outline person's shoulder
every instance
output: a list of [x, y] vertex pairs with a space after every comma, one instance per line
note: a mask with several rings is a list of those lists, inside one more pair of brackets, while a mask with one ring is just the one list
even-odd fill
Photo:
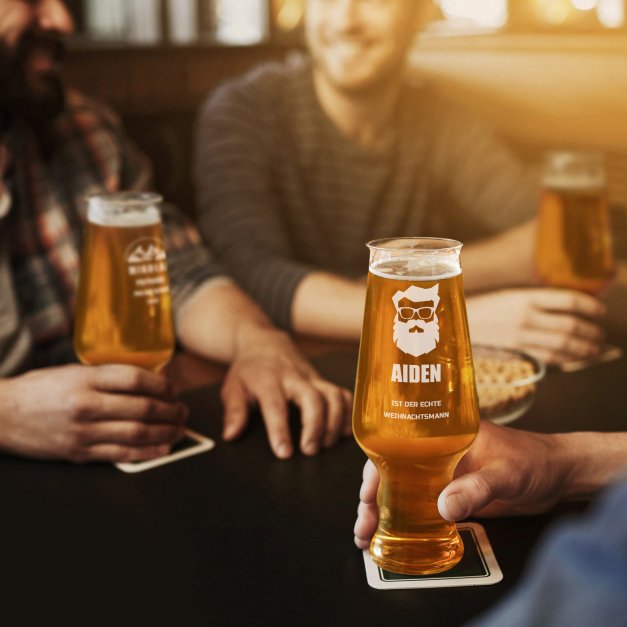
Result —
[[295, 62], [295, 58], [289, 58], [283, 61], [278, 61], [266, 62], [254, 67], [234, 82], [240, 89], [257, 90], [264, 90], [271, 93], [286, 86], [292, 79], [295, 73], [298, 73], [300, 66], [298, 62]]
[[50, 163], [60, 177], [68, 177], [68, 180], [80, 180], [84, 172], [90, 172], [93, 164], [98, 164], [99, 176], [109, 176], [118, 177], [124, 160], [129, 156], [127, 137], [121, 120], [113, 110], [99, 100], [92, 98], [77, 90], [66, 91], [64, 112], [56, 119], [47, 138], [50, 156]]
[[243, 75], [226, 81], [211, 91], [205, 101], [203, 109], [207, 111], [223, 110], [232, 107], [245, 107], [249, 110], [259, 113], [265, 110], [271, 111], [275, 105], [287, 95], [290, 87], [307, 69], [306, 63], [297, 56], [290, 56], [286, 61], [265, 62], [252, 68]]
[[66, 99], [64, 111], [55, 122], [55, 130], [62, 135], [68, 135], [78, 132], [88, 133], [98, 130], [107, 130], [116, 131], [121, 128], [121, 122], [119, 116], [106, 104], [75, 89], [69, 89], [66, 93]]

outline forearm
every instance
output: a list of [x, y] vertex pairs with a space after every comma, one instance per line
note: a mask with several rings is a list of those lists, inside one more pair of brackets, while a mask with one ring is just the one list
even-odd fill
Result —
[[519, 285], [528, 285], [534, 283], [533, 270], [533, 260], [535, 241], [535, 220], [532, 220], [488, 240], [469, 245], [464, 248], [463, 257], [464, 281], [465, 288], [468, 292], [488, 290]]
[[247, 342], [255, 341], [262, 334], [271, 334], [278, 333], [262, 310], [235, 284], [227, 280], [217, 279], [200, 287], [190, 298], [181, 311], [177, 324], [178, 339], [184, 348], [208, 359], [226, 362], [231, 362], [235, 356]]
[[611, 483], [627, 466], [627, 432], [615, 433], [585, 432], [555, 434], [556, 450], [556, 461], [563, 470], [565, 479], [563, 499], [568, 500], [584, 498], [589, 496]]
[[320, 336], [328, 338], [356, 340], [360, 338], [364, 308], [366, 288], [364, 283], [321, 272], [314, 272], [307, 275], [297, 287], [292, 304], [292, 325], [295, 331], [303, 334]]
[[14, 420], [18, 412], [13, 392], [15, 378], [0, 378], [0, 451], [5, 452], [13, 452], [16, 445], [15, 438], [20, 435], [16, 433]]

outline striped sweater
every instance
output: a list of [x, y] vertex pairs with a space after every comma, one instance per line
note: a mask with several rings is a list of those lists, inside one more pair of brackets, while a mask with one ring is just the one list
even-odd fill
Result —
[[200, 227], [226, 270], [262, 305], [280, 327], [290, 328], [293, 295], [301, 279], [317, 269], [353, 278], [367, 272], [367, 240], [398, 236], [446, 236], [467, 239], [490, 235], [530, 218], [535, 210], [537, 189], [535, 175], [522, 167], [493, 135], [469, 115], [449, 104], [430, 85], [406, 83], [400, 99], [390, 146], [385, 152], [371, 153], [343, 136], [323, 111], [316, 97], [310, 61], [300, 56], [281, 64], [266, 64], [218, 88], [206, 101], [198, 121], [195, 162]]

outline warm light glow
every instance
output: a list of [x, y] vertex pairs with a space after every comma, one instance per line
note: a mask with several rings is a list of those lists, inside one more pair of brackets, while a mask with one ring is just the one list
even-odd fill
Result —
[[569, 0], [535, 0], [536, 10], [536, 14], [544, 21], [552, 25], [557, 26], [565, 23], [570, 16], [573, 10], [573, 6]]
[[623, 0], [599, 0], [597, 8], [597, 15], [600, 22], [607, 28], [621, 28], [625, 23], [625, 8]]
[[242, 45], [260, 43], [266, 37], [268, 25], [267, 5], [265, 0], [216, 0], [214, 5], [216, 24], [216, 38], [220, 41], [225, 43]]
[[463, 19], [471, 21], [481, 26], [498, 28], [503, 26], [507, 23], [508, 13], [508, 5], [507, 0], [474, 0], [472, 3], [467, 0], [438, 0], [441, 8], [445, 16], [450, 19]]
[[303, 17], [304, 11], [304, 0], [283, 0], [278, 3], [278, 11], [276, 15], [275, 22], [279, 29], [287, 31], [294, 30], [300, 23]]
[[597, 4], [597, 0], [572, 0], [572, 3], [575, 8], [582, 11], [587, 11], [596, 8]]

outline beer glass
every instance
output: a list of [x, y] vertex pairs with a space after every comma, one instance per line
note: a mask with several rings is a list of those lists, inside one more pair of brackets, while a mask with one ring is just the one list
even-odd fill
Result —
[[89, 197], [86, 229], [80, 273], [74, 339], [74, 349], [81, 362], [88, 364], [125, 363], [157, 372], [170, 360], [175, 345], [171, 309], [169, 281], [159, 205], [162, 197], [151, 193], [122, 192], [114, 194], [99, 194]]
[[438, 513], [437, 502], [439, 494], [452, 479], [455, 467], [474, 439], [479, 427], [479, 416], [460, 265], [461, 244], [453, 240], [429, 238], [399, 238], [369, 242], [370, 259], [365, 310], [356, 383], [353, 428], [358, 443], [379, 470], [381, 480], [377, 497], [379, 524], [370, 546], [370, 554], [377, 565], [389, 571], [408, 574], [439, 573], [452, 567], [463, 557], [463, 544], [455, 525], [443, 519]]
[[553, 152], [546, 155], [543, 183], [543, 190], [539, 211], [535, 258], [537, 275], [541, 283], [551, 286], [569, 288], [597, 295], [607, 286], [614, 274], [615, 266], [613, 257], [606, 187], [606, 179], [602, 156], [596, 153], [576, 152]]

